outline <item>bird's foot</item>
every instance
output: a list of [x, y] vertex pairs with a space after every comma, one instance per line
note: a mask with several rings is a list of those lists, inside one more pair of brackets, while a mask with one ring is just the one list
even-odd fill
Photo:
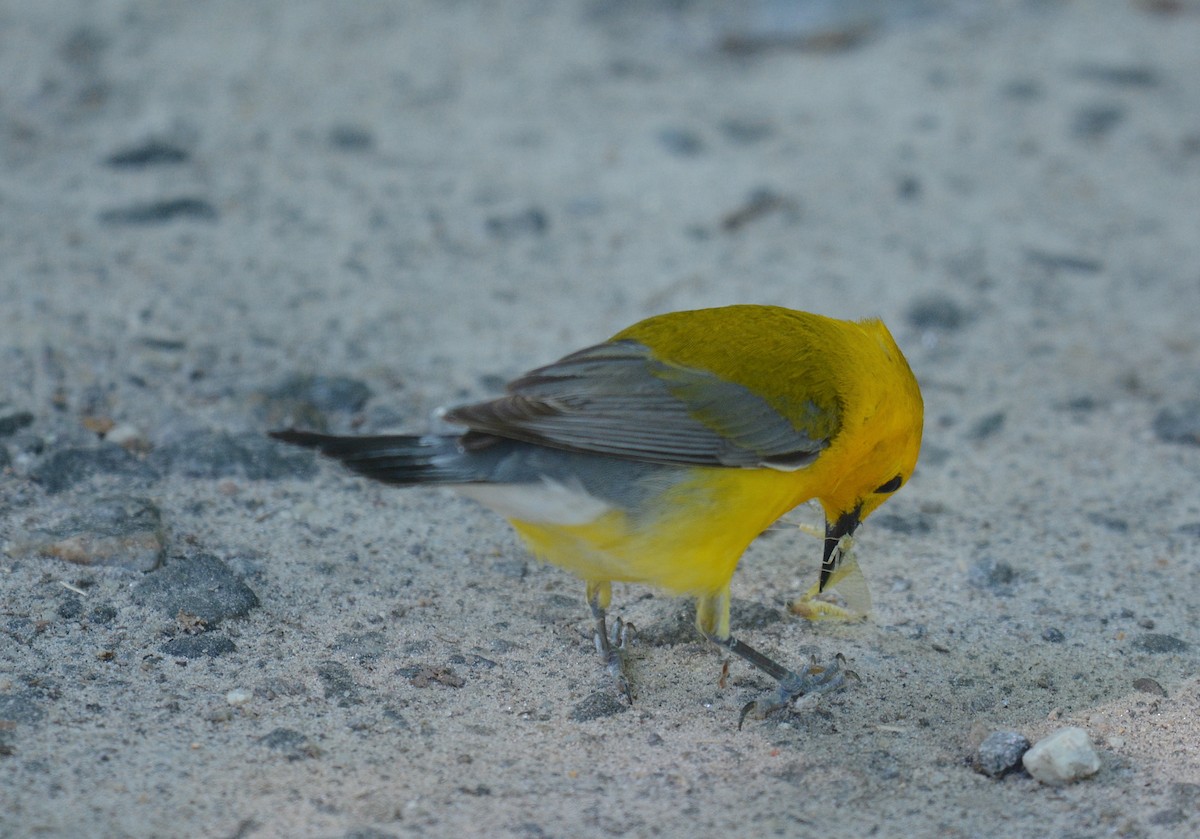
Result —
[[739, 718], [739, 730], [748, 716], [758, 719], [763, 719], [774, 713], [787, 708], [802, 697], [818, 697], [844, 687], [848, 679], [858, 680], [858, 675], [853, 671], [845, 668], [846, 659], [839, 653], [829, 665], [820, 665], [814, 657], [802, 672], [788, 671], [779, 679], [779, 685], [776, 691], [746, 704], [742, 709]]

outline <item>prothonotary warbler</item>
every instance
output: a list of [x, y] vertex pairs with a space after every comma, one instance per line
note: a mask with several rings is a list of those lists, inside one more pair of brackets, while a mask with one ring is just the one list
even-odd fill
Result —
[[742, 709], [763, 716], [801, 695], [837, 687], [845, 677], [838, 664], [790, 670], [733, 637], [730, 630], [730, 581], [742, 553], [757, 535], [795, 506], [816, 498], [827, 517], [818, 592], [836, 576], [845, 545], [861, 521], [907, 482], [916, 465], [922, 433], [923, 404], [917, 381], [891, 334], [880, 320], [846, 321], [778, 307], [738, 305], [666, 314], [643, 320], [610, 338], [511, 381], [505, 396], [449, 410], [444, 419], [464, 427], [462, 433], [342, 437], [291, 430], [273, 433], [279, 440], [320, 450], [366, 476], [395, 485], [438, 484], [449, 486], [506, 517], [534, 554], [583, 578], [596, 625], [597, 644], [628, 697], [619, 650], [605, 622], [613, 581], [642, 583], [696, 598], [698, 631], [779, 681], [779, 691]]

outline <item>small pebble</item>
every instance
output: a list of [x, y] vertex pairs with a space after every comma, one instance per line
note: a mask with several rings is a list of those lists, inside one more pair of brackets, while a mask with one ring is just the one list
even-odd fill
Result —
[[104, 435], [104, 439], [108, 442], [115, 444], [132, 453], [147, 453], [151, 447], [146, 437], [134, 426], [128, 423], [117, 423]]
[[88, 503], [78, 503], [76, 513], [65, 520], [42, 529], [31, 535], [30, 553], [52, 557], [80, 565], [115, 566], [143, 572], [151, 571], [160, 565], [165, 555], [167, 540], [166, 530], [160, 510], [149, 499], [133, 496], [107, 496]]
[[1166, 697], [1167, 693], [1159, 682], [1151, 678], [1145, 677], [1136, 679], [1133, 683], [1134, 688], [1140, 692], [1155, 695], [1162, 697]]
[[293, 761], [320, 757], [322, 753], [320, 748], [304, 734], [296, 730], [280, 727], [259, 738], [258, 742], [268, 748], [283, 753], [288, 761]]
[[1106, 137], [1125, 119], [1126, 113], [1124, 108], [1118, 105], [1102, 103], [1079, 108], [1072, 121], [1071, 132], [1075, 138], [1087, 141], [1101, 140]]
[[251, 691], [242, 688], [239, 688], [228, 691], [224, 698], [228, 704], [235, 707], [247, 704], [251, 700], [252, 696]]
[[1188, 642], [1171, 635], [1160, 633], [1148, 633], [1140, 634], [1132, 638], [1132, 645], [1139, 650], [1150, 653], [1180, 653], [1187, 652], [1191, 646]]
[[1066, 727], [1055, 732], [1037, 743], [1024, 754], [1022, 763], [1031, 776], [1040, 782], [1049, 785], [1061, 785], [1094, 775], [1100, 770], [1100, 760], [1086, 731], [1079, 727]]
[[914, 328], [922, 330], [936, 330], [947, 332], [958, 330], [969, 320], [968, 314], [962, 306], [951, 297], [939, 294], [920, 297], [910, 305], [907, 314], [908, 321]]
[[259, 605], [258, 597], [228, 566], [215, 556], [208, 554], [198, 554], [191, 557], [172, 559], [170, 563], [143, 577], [134, 584], [131, 590], [134, 601], [155, 608], [172, 619], [181, 613], [193, 616], [209, 628], [227, 619], [243, 617]]
[[591, 694], [576, 704], [569, 715], [570, 719], [575, 722], [585, 722], [613, 716], [627, 711], [629, 706], [618, 698], [613, 691], [605, 691], [601, 690]]
[[488, 217], [485, 223], [487, 233], [497, 239], [507, 240], [526, 235], [543, 235], [548, 229], [550, 225], [549, 217], [541, 208], [531, 207], [525, 210], [514, 212], [510, 214], [499, 214]]
[[998, 778], [1017, 768], [1020, 764], [1022, 757], [1030, 748], [1030, 742], [1026, 737], [1018, 732], [1008, 731], [995, 731], [988, 735], [980, 745], [977, 754], [978, 770], [992, 778]]
[[190, 659], [205, 657], [213, 658], [236, 651], [236, 646], [232, 640], [225, 636], [215, 633], [207, 632], [200, 635], [188, 635], [168, 640], [158, 648], [168, 655], [175, 658]]
[[1200, 399], [1185, 401], [1177, 405], [1162, 409], [1155, 418], [1153, 424], [1154, 431], [1159, 441], [1189, 445], [1200, 446]]
[[151, 138], [141, 143], [120, 149], [107, 157], [104, 163], [115, 168], [124, 168], [139, 169], [151, 166], [185, 163], [189, 157], [187, 149], [160, 139]]
[[9, 436], [33, 423], [34, 418], [31, 412], [16, 409], [6, 403], [0, 403], [0, 436]]
[[1005, 412], [999, 411], [987, 415], [976, 421], [967, 432], [967, 436], [973, 441], [978, 442], [991, 437], [1001, 431], [1005, 423], [1006, 417]]
[[374, 145], [374, 138], [370, 130], [362, 126], [351, 124], [340, 124], [332, 127], [328, 133], [328, 141], [331, 146], [339, 151], [354, 152], [363, 152], [370, 151]]
[[1009, 596], [1013, 593], [1019, 576], [1016, 570], [1006, 560], [999, 560], [989, 556], [979, 557], [967, 570], [967, 580], [969, 584], [977, 588], [988, 591], [1000, 596]]
[[138, 203], [112, 208], [99, 213], [98, 220], [103, 224], [115, 226], [137, 226], [163, 224], [177, 220], [215, 221], [219, 215], [215, 206], [205, 199], [191, 196]]
[[698, 155], [704, 150], [704, 143], [698, 134], [688, 129], [680, 128], [665, 128], [658, 132], [658, 140], [663, 147], [676, 156], [687, 157]]

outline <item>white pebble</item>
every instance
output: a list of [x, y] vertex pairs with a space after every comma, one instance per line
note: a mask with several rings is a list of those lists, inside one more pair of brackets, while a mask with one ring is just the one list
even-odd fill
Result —
[[1037, 780], [1048, 785], [1060, 785], [1093, 775], [1100, 770], [1100, 760], [1086, 731], [1079, 727], [1067, 727], [1057, 731], [1038, 742], [1023, 755], [1022, 762], [1029, 774]]
[[245, 689], [239, 688], [229, 691], [225, 696], [227, 703], [232, 706], [240, 706], [249, 702], [252, 697], [252, 693]]
[[139, 429], [128, 423], [117, 423], [104, 436], [105, 440], [120, 446], [130, 451], [145, 451], [149, 449], [148, 441]]

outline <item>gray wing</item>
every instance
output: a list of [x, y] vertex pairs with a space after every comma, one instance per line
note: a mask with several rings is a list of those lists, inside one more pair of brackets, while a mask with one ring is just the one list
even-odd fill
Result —
[[525, 441], [562, 449], [665, 464], [746, 467], [762, 466], [791, 471], [811, 463], [829, 440], [804, 433], [763, 399], [741, 385], [723, 380], [706, 370], [668, 364], [653, 358], [647, 347], [633, 340], [621, 340], [584, 349], [511, 382], [506, 397], [453, 409], [445, 417], [472, 429], [462, 441], [465, 446], [485, 446], [495, 437]]

